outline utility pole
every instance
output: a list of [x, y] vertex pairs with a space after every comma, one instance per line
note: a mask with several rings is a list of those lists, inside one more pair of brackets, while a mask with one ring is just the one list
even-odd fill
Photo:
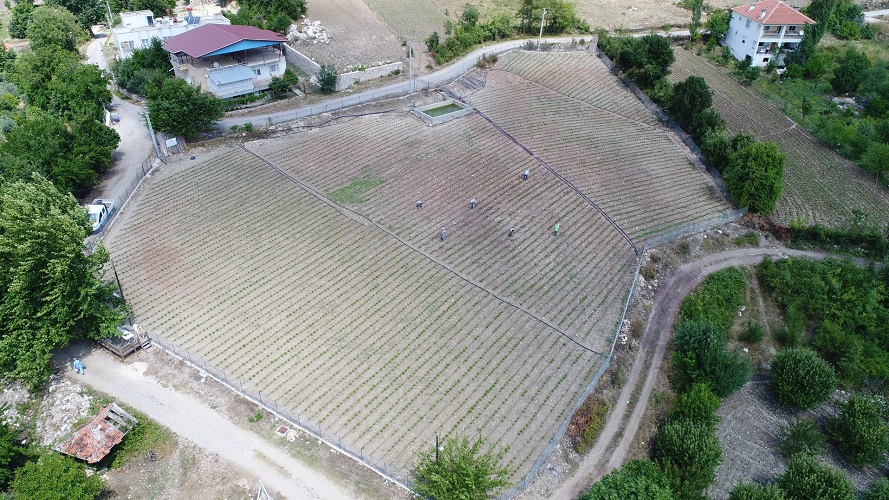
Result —
[[412, 72], [412, 52], [413, 54], [412, 46], [410, 40], [407, 43], [407, 47], [409, 58], [409, 85], [411, 92], [415, 92], [415, 87]]
[[151, 141], [155, 151], [157, 158], [160, 159], [161, 157], [159, 149], [153, 129], [147, 105], [143, 104], [143, 113], [146, 119], [147, 124], [149, 129]]
[[542, 32], [544, 27], [545, 21], [545, 16], [547, 12], [546, 8], [542, 8], [542, 17], [541, 22], [540, 31], [538, 39], [537, 49], [539, 52], [542, 36]]

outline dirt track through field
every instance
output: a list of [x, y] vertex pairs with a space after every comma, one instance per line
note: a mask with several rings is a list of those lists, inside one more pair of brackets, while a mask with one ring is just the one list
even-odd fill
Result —
[[[682, 300], [711, 273], [729, 267], [755, 265], [766, 256], [774, 258], [793, 257], [826, 258], [827, 253], [800, 251], [777, 248], [753, 248], [734, 250], [711, 255], [683, 266], [659, 286], [641, 343], [627, 380], [599, 438], [577, 470], [551, 497], [555, 499], [574, 499], [591, 483], [598, 480], [624, 463], [627, 452], [636, 434], [656, 380]], [[646, 359], [651, 359], [644, 376], [637, 402], [633, 407], [631, 400], [639, 385]], [[632, 410], [627, 419], [627, 411], [631, 405]], [[616, 436], [621, 436], [618, 443], [614, 443]]]

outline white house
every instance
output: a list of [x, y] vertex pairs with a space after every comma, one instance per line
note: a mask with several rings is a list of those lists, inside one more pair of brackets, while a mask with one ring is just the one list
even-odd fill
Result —
[[164, 48], [170, 55], [175, 76], [185, 80], [220, 98], [230, 98], [267, 89], [273, 77], [282, 76], [286, 68], [286, 61], [281, 48], [288, 40], [276, 32], [243, 25], [205, 25], [167, 39], [164, 43]]
[[782, 64], [782, 55], [796, 50], [801, 40], [807, 24], [815, 24], [815, 21], [779, 0], [766, 0], [733, 8], [728, 32], [723, 43], [730, 48], [733, 56], [739, 60], [750, 58], [753, 66], [764, 66], [774, 59], [778, 65]]
[[112, 38], [118, 50], [119, 58], [124, 59], [128, 58], [135, 49], [148, 47], [154, 38], [163, 40], [203, 25], [212, 24], [218, 24], [231, 25], [230, 21], [221, 14], [217, 14], [210, 16], [193, 16], [189, 7], [185, 17], [177, 17], [179, 16], [155, 18], [152, 12], [148, 10], [125, 12], [120, 13], [121, 21], [120, 25], [112, 29]]

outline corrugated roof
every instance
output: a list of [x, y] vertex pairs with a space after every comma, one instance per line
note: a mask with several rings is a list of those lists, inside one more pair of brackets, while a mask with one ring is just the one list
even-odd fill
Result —
[[260, 29], [252, 26], [236, 25], [207, 24], [169, 38], [164, 43], [164, 49], [171, 53], [181, 52], [193, 57], [199, 58], [216, 51], [245, 40], [270, 42], [270, 44], [287, 42], [286, 38], [272, 31]]
[[75, 430], [69, 438], [57, 446], [56, 450], [66, 454], [74, 456], [89, 463], [97, 463], [108, 454], [113, 447], [121, 442], [124, 436], [138, 421], [113, 402], [100, 410], [98, 414], [88, 423]]
[[742, 5], [734, 8], [732, 10], [744, 17], [765, 25], [794, 25], [815, 24], [815, 21], [779, 0], [764, 0], [764, 1]]
[[245, 80], [251, 80], [256, 75], [245, 65], [234, 65], [211, 70], [208, 74], [209, 79], [218, 85], [222, 85]]

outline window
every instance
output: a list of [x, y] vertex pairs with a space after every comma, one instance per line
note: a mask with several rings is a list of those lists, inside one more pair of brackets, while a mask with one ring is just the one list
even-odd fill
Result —
[[273, 73], [278, 71], [278, 65], [276, 64], [272, 64], [270, 67], [270, 72], [272, 72]]
[[747, 19], [745, 28], [749, 28], [751, 23], [751, 20], [749, 19]]
[[261, 68], [255, 68], [254, 71], [255, 74], [257, 75], [261, 75]]
[[132, 41], [122, 41], [121, 44], [122, 49], [134, 49], [134, 42]]
[[797, 28], [797, 26], [788, 26], [787, 31], [790, 32], [796, 32]]
[[769, 60], [769, 58], [768, 57], [764, 57], [762, 62], [763, 62], [767, 63]]

